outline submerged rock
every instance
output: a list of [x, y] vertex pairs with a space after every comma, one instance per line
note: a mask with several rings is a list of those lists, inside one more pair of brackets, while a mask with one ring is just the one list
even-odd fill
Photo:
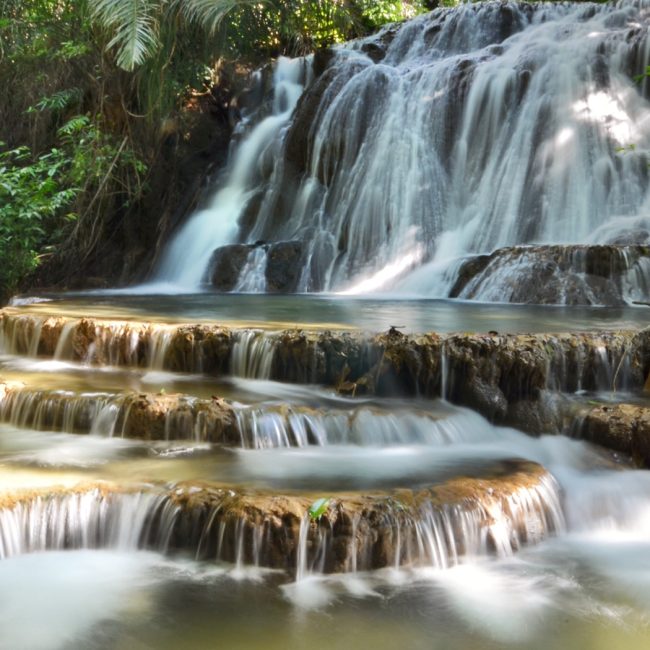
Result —
[[600, 245], [554, 245], [550, 246], [521, 246], [498, 249], [490, 255], [483, 255], [472, 258], [462, 264], [457, 273], [457, 279], [449, 293], [449, 297], [490, 301], [534, 304], [593, 305], [622, 305], [628, 300], [650, 297], [650, 247], [638, 245], [630, 246]]

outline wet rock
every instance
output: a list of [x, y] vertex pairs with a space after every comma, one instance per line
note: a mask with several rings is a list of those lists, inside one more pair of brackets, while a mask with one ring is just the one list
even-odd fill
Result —
[[[600, 245], [524, 246], [499, 249], [488, 256], [478, 256], [467, 261], [459, 267], [457, 279], [450, 292], [450, 297], [533, 304], [604, 305], [623, 305], [626, 300], [626, 276], [630, 271], [645, 277], [647, 263], [650, 259], [650, 247], [641, 245], [629, 246]], [[640, 285], [636, 277], [635, 285]], [[646, 280], [645, 287], [650, 286]]]
[[228, 403], [221, 399], [202, 400], [180, 395], [161, 395], [139, 394], [129, 398], [116, 425], [124, 437], [149, 440], [186, 439], [231, 445], [239, 445], [241, 440], [233, 409]]
[[210, 284], [220, 291], [233, 291], [237, 287], [242, 270], [247, 263], [251, 253], [260, 247], [267, 251], [265, 265], [266, 290], [270, 293], [290, 293], [296, 291], [300, 278], [305, 245], [301, 241], [293, 240], [273, 243], [257, 242], [253, 244], [235, 244], [222, 247], [216, 250], [212, 257], [209, 268]]
[[208, 274], [210, 283], [215, 288], [220, 291], [232, 291], [236, 287], [242, 270], [246, 264], [248, 258], [254, 247], [250, 245], [240, 244], [234, 244], [221, 247], [215, 250], [210, 261]]
[[179, 394], [153, 394], [128, 392], [117, 394], [85, 393], [51, 390], [34, 390], [16, 382], [10, 383], [0, 383], [0, 420], [20, 427], [48, 431], [60, 431], [69, 433], [113, 435], [144, 440], [196, 440], [228, 445], [240, 445], [242, 440], [233, 408], [227, 401], [214, 397], [210, 401]]
[[[295, 329], [271, 332], [260, 330], [234, 330], [213, 325], [175, 325], [28, 316], [10, 309], [3, 311], [0, 326], [8, 352], [26, 349], [38, 350], [43, 356], [53, 356], [62, 336], [71, 340], [69, 359], [96, 364], [148, 367], [183, 372], [201, 372], [216, 376], [229, 374], [299, 383], [317, 383], [331, 386], [349, 394], [442, 396], [454, 403], [472, 407], [495, 422], [506, 423], [539, 433], [542, 423], [561, 422], [561, 415], [548, 410], [543, 401], [548, 392], [570, 393], [580, 390], [641, 390], [650, 371], [650, 331], [588, 332], [549, 335], [453, 334], [396, 335], [388, 333], [374, 336], [359, 332], [305, 330]], [[519, 421], [534, 403], [537, 408], [536, 414]]]
[[327, 47], [325, 48], [320, 48], [314, 52], [312, 66], [315, 78], [321, 76], [324, 72], [336, 58], [336, 51], [332, 48]]
[[269, 245], [265, 273], [267, 291], [273, 293], [290, 293], [296, 291], [301, 274], [304, 251], [304, 244], [299, 241], [285, 241]]
[[[431, 487], [417, 490], [402, 489], [371, 494], [339, 493], [327, 495], [323, 512], [312, 519], [308, 513], [313, 503], [323, 495], [287, 495], [248, 490], [204, 482], [186, 482], [168, 486], [127, 486], [104, 483], [0, 493], [0, 557], [20, 552], [66, 548], [101, 547], [110, 545], [117, 529], [129, 525], [134, 529], [129, 539], [134, 546], [166, 552], [187, 551], [200, 560], [217, 560], [279, 569], [304, 575], [309, 572], [333, 573], [401, 566], [425, 565], [442, 568], [456, 563], [462, 555], [488, 554], [509, 555], [524, 545], [538, 542], [564, 526], [557, 483], [541, 466], [523, 461], [501, 461], [481, 477], [458, 477]], [[18, 511], [24, 519], [24, 526], [2, 528], [3, 517], [13, 521]]]
[[588, 412], [578, 427], [577, 433], [581, 437], [610, 449], [630, 455], [640, 464], [646, 467], [650, 467], [650, 408], [644, 406], [624, 404], [597, 406]]
[[508, 404], [506, 413], [501, 421], [505, 424], [519, 429], [534, 435], [539, 435], [553, 433], [563, 433], [569, 430], [577, 415], [574, 406], [567, 397], [562, 394], [551, 391], [541, 391], [538, 399], [521, 399]]
[[[261, 208], [264, 202], [266, 186], [256, 190], [246, 204], [242, 211], [238, 220], [238, 226], [241, 239], [245, 241], [257, 222]], [[209, 269], [213, 268], [209, 265]]]
[[458, 270], [456, 280], [449, 293], [449, 298], [455, 298], [459, 297], [463, 290], [472, 279], [483, 272], [491, 261], [491, 255], [479, 255], [469, 259], [462, 264]]
[[318, 126], [319, 116], [323, 114], [335, 99], [347, 82], [370, 64], [361, 62], [350, 62], [344, 66], [328, 67], [308, 90], [303, 93], [297, 105], [294, 116], [286, 137], [284, 153], [286, 168], [286, 173], [290, 176], [297, 176], [307, 172], [309, 159], [311, 154], [313, 138]]
[[374, 42], [369, 42], [362, 45], [361, 50], [363, 52], [374, 62], [377, 63], [385, 58], [386, 54], [385, 50], [378, 44]]
[[[178, 372], [200, 372], [217, 375], [222, 375], [228, 372], [230, 366], [232, 349], [234, 344], [232, 331], [227, 328], [209, 325], [181, 325], [173, 328], [167, 343], [155, 328], [151, 333], [148, 348], [148, 355], [143, 365], [156, 366]], [[156, 364], [152, 353], [157, 346], [160, 351], [160, 361]]]

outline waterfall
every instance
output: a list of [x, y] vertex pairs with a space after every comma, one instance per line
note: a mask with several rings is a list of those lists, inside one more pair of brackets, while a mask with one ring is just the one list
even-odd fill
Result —
[[129, 550], [140, 548], [146, 540], [151, 519], [163, 502], [163, 498], [159, 495], [143, 493], [125, 494], [102, 494], [101, 487], [83, 492], [60, 495], [48, 495], [0, 509], [0, 559], [22, 553], [53, 550], [108, 547]]
[[[630, 0], [608, 5], [483, 3], [444, 8], [339, 48], [306, 88], [296, 107], [263, 119], [242, 140], [235, 155], [234, 170], [212, 201], [216, 225], [209, 226], [208, 211], [194, 215], [170, 248], [160, 278], [196, 286], [205, 278], [211, 253], [225, 244], [244, 243], [251, 263], [232, 263], [242, 276], [225, 289], [250, 290], [369, 292], [396, 288], [431, 296], [448, 296], [456, 277], [447, 270], [465, 256], [521, 244], [647, 244], [650, 203], [647, 151], [650, 147], [649, 83], [635, 80], [650, 62], [649, 5], [645, 0]], [[259, 280], [264, 258], [259, 252], [260, 242], [271, 251], [276, 243], [293, 244], [296, 252], [284, 265], [299, 268], [295, 278], [274, 290]], [[273, 160], [263, 175], [256, 174], [265, 130], [273, 131]], [[276, 66], [276, 94], [284, 82], [288, 61], [282, 59]], [[247, 196], [256, 196], [252, 212], [237, 224]]]
[[190, 289], [198, 287], [204, 279], [214, 248], [237, 241], [238, 220], [246, 206], [256, 194], [263, 168], [273, 164], [281, 132], [286, 125], [301, 94], [308, 70], [306, 60], [293, 60], [281, 57], [276, 64], [273, 81], [274, 93], [271, 113], [250, 129], [237, 148], [225, 184], [212, 198], [206, 207], [194, 215], [173, 240], [160, 266], [157, 279], [163, 282], [170, 282]]
[[265, 332], [253, 330], [246, 330], [237, 333], [231, 356], [231, 374], [235, 376], [263, 379], [268, 379], [271, 373], [275, 349], [275, 340]]
[[[533, 487], [521, 487], [507, 497], [489, 497], [480, 503], [474, 503], [470, 498], [464, 503], [441, 507], [428, 501], [422, 503], [413, 514], [397, 499], [388, 498], [379, 526], [380, 542], [367, 534], [367, 516], [365, 512], [354, 518], [349, 515], [350, 542], [345, 549], [345, 557], [336, 559], [337, 564], [349, 571], [364, 570], [376, 563], [389, 567], [431, 566], [438, 569], [444, 569], [457, 564], [462, 556], [475, 556], [495, 554], [502, 557], [508, 556], [527, 543], [537, 543], [553, 533], [561, 533], [566, 527], [557, 485], [553, 479], [546, 477]], [[296, 580], [303, 580], [314, 574], [323, 573], [332, 562], [332, 551], [336, 545], [336, 531], [328, 524], [322, 525], [305, 516], [300, 521], [296, 562]]]
[[[388, 566], [432, 565], [441, 569], [456, 563], [461, 555], [510, 555], [524, 544], [537, 542], [566, 528], [556, 481], [543, 470], [522, 464], [520, 469], [531, 472], [529, 476], [513, 473], [513, 486], [496, 487], [486, 492], [477, 481], [462, 478], [448, 483], [446, 489], [434, 487], [411, 497], [408, 505], [401, 502], [398, 496], [343, 497], [325, 520], [315, 522], [306, 514], [310, 501], [297, 496], [243, 494], [204, 485], [170, 485], [164, 492], [154, 490], [123, 492], [107, 484], [56, 491], [12, 495], [0, 503], [0, 559], [28, 552], [85, 548], [156, 549], [165, 552], [180, 550], [193, 552], [196, 558], [232, 562], [240, 569], [247, 565], [290, 569], [293, 560], [299, 579], [313, 572], [324, 573], [363, 570]], [[445, 497], [451, 499], [449, 504], [440, 501]]]
[[485, 439], [485, 431], [478, 425], [480, 421], [474, 413], [462, 411], [441, 418], [424, 412], [395, 411], [391, 412], [361, 407], [349, 410], [315, 409], [272, 405], [236, 408], [235, 413], [239, 430], [242, 436], [242, 446], [254, 449], [338, 445], [357, 445], [363, 447], [374, 447], [398, 445], [446, 445], [475, 442]]
[[127, 396], [92, 393], [77, 394], [67, 391], [35, 391], [14, 388], [4, 391], [0, 400], [0, 421], [7, 422], [17, 427], [41, 430], [103, 434], [109, 436], [114, 435], [118, 418], [128, 402]]
[[[560, 391], [633, 389], [642, 387], [646, 379], [643, 360], [650, 342], [647, 332], [622, 331], [563, 334], [503, 335], [454, 334], [381, 340], [360, 332], [320, 332], [297, 330], [228, 329], [217, 325], [167, 325], [131, 322], [82, 319], [69, 329], [67, 319], [5, 313], [0, 323], [6, 354], [25, 355], [37, 348], [41, 358], [53, 358], [64, 336], [71, 362], [119, 367], [134, 367], [177, 372], [278, 380], [294, 383], [316, 383], [333, 384], [354, 391], [354, 382], [342, 381], [346, 361], [356, 383], [363, 382], [365, 391], [380, 393], [388, 387], [374, 382], [385, 377], [392, 382], [391, 390], [398, 387], [410, 394], [435, 395], [456, 403], [475, 382], [506, 392], [511, 399], [534, 394], [536, 390], [546, 388]], [[413, 356], [384, 355], [385, 350], [398, 346], [400, 342], [412, 351]], [[469, 358], [477, 367], [468, 380]]]

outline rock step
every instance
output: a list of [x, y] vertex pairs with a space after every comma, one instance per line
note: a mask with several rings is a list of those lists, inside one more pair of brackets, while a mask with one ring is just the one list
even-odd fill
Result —
[[226, 292], [241, 290], [240, 283], [254, 269], [246, 267], [254, 262], [254, 267], [265, 269], [259, 279], [264, 283], [256, 289], [269, 293], [292, 293], [297, 290], [305, 255], [305, 246], [303, 242], [294, 240], [270, 243], [260, 242], [256, 244], [234, 244], [221, 247], [215, 250], [210, 261], [207, 274], [209, 282], [218, 290]]
[[17, 383], [0, 384], [0, 420], [22, 428], [85, 434], [90, 433], [146, 440], [189, 439], [228, 445], [240, 445], [242, 441], [233, 406], [225, 400], [216, 397], [208, 400], [177, 394], [158, 394], [127, 392], [118, 394], [102, 393], [78, 393], [56, 390], [34, 390]]
[[[53, 549], [114, 547], [154, 549], [165, 553], [188, 552], [200, 560], [216, 560], [296, 572], [299, 578], [311, 572], [332, 573], [418, 565], [429, 565], [442, 568], [455, 564], [462, 555], [488, 554], [509, 555], [525, 544], [535, 543], [564, 528], [559, 489], [553, 477], [537, 464], [521, 461], [507, 461], [496, 465], [493, 473], [481, 478], [457, 478], [422, 490], [399, 490], [372, 494], [284, 495], [235, 489], [208, 483], [183, 483], [164, 488], [123, 487], [110, 484], [84, 484], [74, 487], [0, 494], [0, 557]], [[310, 516], [320, 497], [325, 503]]]
[[610, 404], [597, 406], [588, 411], [577, 423], [573, 431], [575, 435], [613, 450], [622, 452], [631, 456], [640, 464], [646, 467], [650, 467], [650, 406], [627, 404]]
[[552, 335], [450, 334], [403, 335], [398, 332], [374, 335], [357, 332], [286, 330], [274, 332], [249, 329], [231, 329], [214, 325], [174, 325], [36, 316], [5, 309], [0, 320], [0, 348], [11, 354], [29, 354], [101, 365], [145, 367], [218, 376], [231, 375], [298, 383], [313, 383], [331, 386], [343, 393], [354, 395], [404, 396], [443, 397], [456, 404], [469, 406], [495, 422], [511, 424], [533, 432], [563, 430], [541, 399], [548, 391], [574, 392], [578, 390], [641, 390], [650, 369], [650, 330], [576, 333]]
[[280, 404], [275, 402], [247, 405], [218, 398], [200, 399], [189, 395], [133, 392], [115, 393], [78, 393], [60, 390], [37, 390], [19, 383], [0, 383], [0, 421], [20, 428], [154, 440], [189, 440], [250, 448], [301, 447], [310, 445], [347, 444], [367, 445], [422, 444], [446, 444], [474, 439], [475, 432], [465, 430], [475, 424], [475, 420], [465, 413], [447, 409], [437, 412], [401, 407], [389, 411], [364, 403], [348, 408], [315, 408], [298, 404]]
[[456, 278], [448, 297], [495, 302], [535, 304], [600, 305], [618, 306], [634, 300], [647, 302], [650, 298], [650, 246], [636, 245], [536, 245], [501, 248], [488, 255], [479, 255], [466, 260], [454, 270]]

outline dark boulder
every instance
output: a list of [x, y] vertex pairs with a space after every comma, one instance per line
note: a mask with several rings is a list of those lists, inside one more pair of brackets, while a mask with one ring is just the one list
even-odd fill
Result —
[[539, 245], [509, 247], [496, 250], [490, 255], [480, 255], [467, 260], [458, 268], [456, 281], [449, 293], [449, 297], [514, 303], [580, 305], [623, 305], [629, 298], [626, 294], [626, 279], [629, 273], [635, 274], [636, 280], [635, 284], [639, 284], [637, 275], [646, 275], [646, 259], [650, 258], [650, 247], [638, 245], [632, 246], [600, 245]]
[[361, 51], [365, 53], [372, 61], [376, 63], [384, 59], [386, 54], [385, 50], [380, 46], [376, 43], [370, 42], [365, 44], [361, 47]]
[[210, 261], [208, 274], [210, 284], [220, 291], [232, 291], [236, 286], [242, 270], [245, 265], [254, 246], [241, 244], [234, 244], [221, 247], [215, 250]]
[[267, 286], [266, 291], [274, 293], [290, 293], [296, 291], [302, 270], [302, 260], [304, 252], [304, 244], [299, 241], [285, 241], [270, 245], [268, 249], [266, 269], [265, 274]]

